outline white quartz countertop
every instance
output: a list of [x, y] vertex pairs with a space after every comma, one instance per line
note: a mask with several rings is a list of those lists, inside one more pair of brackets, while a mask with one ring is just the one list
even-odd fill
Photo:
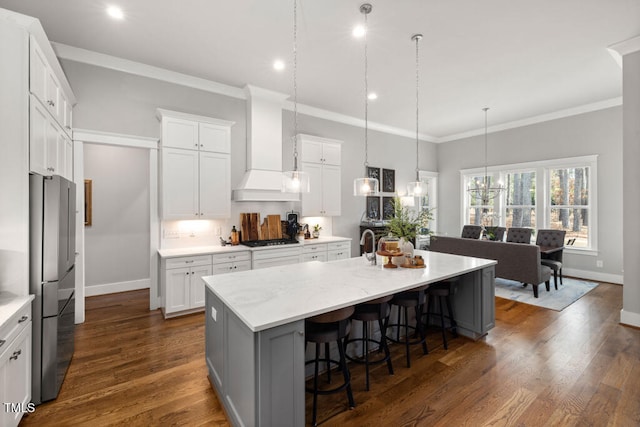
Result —
[[229, 245], [224, 246], [218, 245], [179, 248], [163, 249], [158, 250], [159, 255], [163, 258], [212, 254], [227, 253], [241, 251], [256, 251], [269, 250], [281, 248], [285, 248], [315, 244], [330, 243], [344, 241], [351, 241], [352, 239], [347, 237], [331, 236], [321, 237], [313, 239], [300, 240], [298, 244], [283, 245], [256, 247], [250, 247], [242, 245], [233, 246]]
[[415, 251], [424, 257], [426, 265], [425, 269], [385, 269], [380, 265], [372, 266], [361, 257], [329, 262], [311, 262], [203, 277], [206, 286], [253, 331], [257, 332], [367, 301], [484, 268], [496, 264], [496, 261], [425, 251]]
[[13, 294], [6, 292], [0, 292], [0, 327], [6, 323], [11, 317], [34, 299], [34, 295], [21, 296], [17, 296]]

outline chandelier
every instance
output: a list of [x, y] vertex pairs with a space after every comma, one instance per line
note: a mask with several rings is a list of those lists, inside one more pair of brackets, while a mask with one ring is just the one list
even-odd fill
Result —
[[488, 205], [490, 201], [500, 196], [500, 195], [505, 189], [502, 183], [498, 182], [493, 185], [491, 177], [487, 174], [487, 151], [488, 153], [487, 144], [487, 113], [490, 107], [484, 107], [483, 110], [485, 114], [484, 137], [484, 153], [485, 157], [484, 176], [482, 179], [477, 179], [469, 183], [467, 190], [470, 196], [480, 202], [481, 205]]

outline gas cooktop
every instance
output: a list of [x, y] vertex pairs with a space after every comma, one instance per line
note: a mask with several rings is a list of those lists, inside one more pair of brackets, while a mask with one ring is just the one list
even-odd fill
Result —
[[285, 239], [271, 239], [269, 240], [258, 240], [242, 241], [241, 244], [247, 246], [252, 247], [273, 246], [277, 246], [291, 244], [297, 244], [298, 242], [297, 240]]

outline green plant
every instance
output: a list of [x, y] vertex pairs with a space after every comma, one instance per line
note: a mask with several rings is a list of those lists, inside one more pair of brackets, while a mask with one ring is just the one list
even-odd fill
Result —
[[417, 211], [407, 206], [403, 206], [400, 197], [395, 197], [392, 202], [393, 210], [393, 215], [386, 227], [388, 232], [397, 237], [401, 237], [409, 240], [414, 239], [419, 230], [424, 231], [425, 229], [428, 234], [432, 234], [428, 229], [428, 222], [433, 219], [432, 209], [424, 209]]
[[314, 225], [313, 230], [314, 232], [318, 232], [323, 229], [322, 228], [319, 224], [315, 224], [317, 225]]

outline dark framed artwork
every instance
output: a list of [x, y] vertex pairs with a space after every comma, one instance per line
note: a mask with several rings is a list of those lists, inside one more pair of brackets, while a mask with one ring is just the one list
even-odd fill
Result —
[[382, 188], [382, 192], [391, 192], [391, 193], [395, 192], [395, 170], [389, 169], [382, 169], [382, 182], [381, 186]]
[[366, 196], [366, 210], [368, 219], [373, 219], [380, 220], [380, 198], [376, 196]]
[[386, 197], [386, 196], [382, 198], [382, 208], [383, 220], [387, 220], [391, 219], [394, 215], [394, 208], [393, 203], [394, 197]]
[[380, 168], [378, 167], [373, 167], [367, 166], [367, 177], [370, 178], [374, 178], [379, 180], [380, 183]]

